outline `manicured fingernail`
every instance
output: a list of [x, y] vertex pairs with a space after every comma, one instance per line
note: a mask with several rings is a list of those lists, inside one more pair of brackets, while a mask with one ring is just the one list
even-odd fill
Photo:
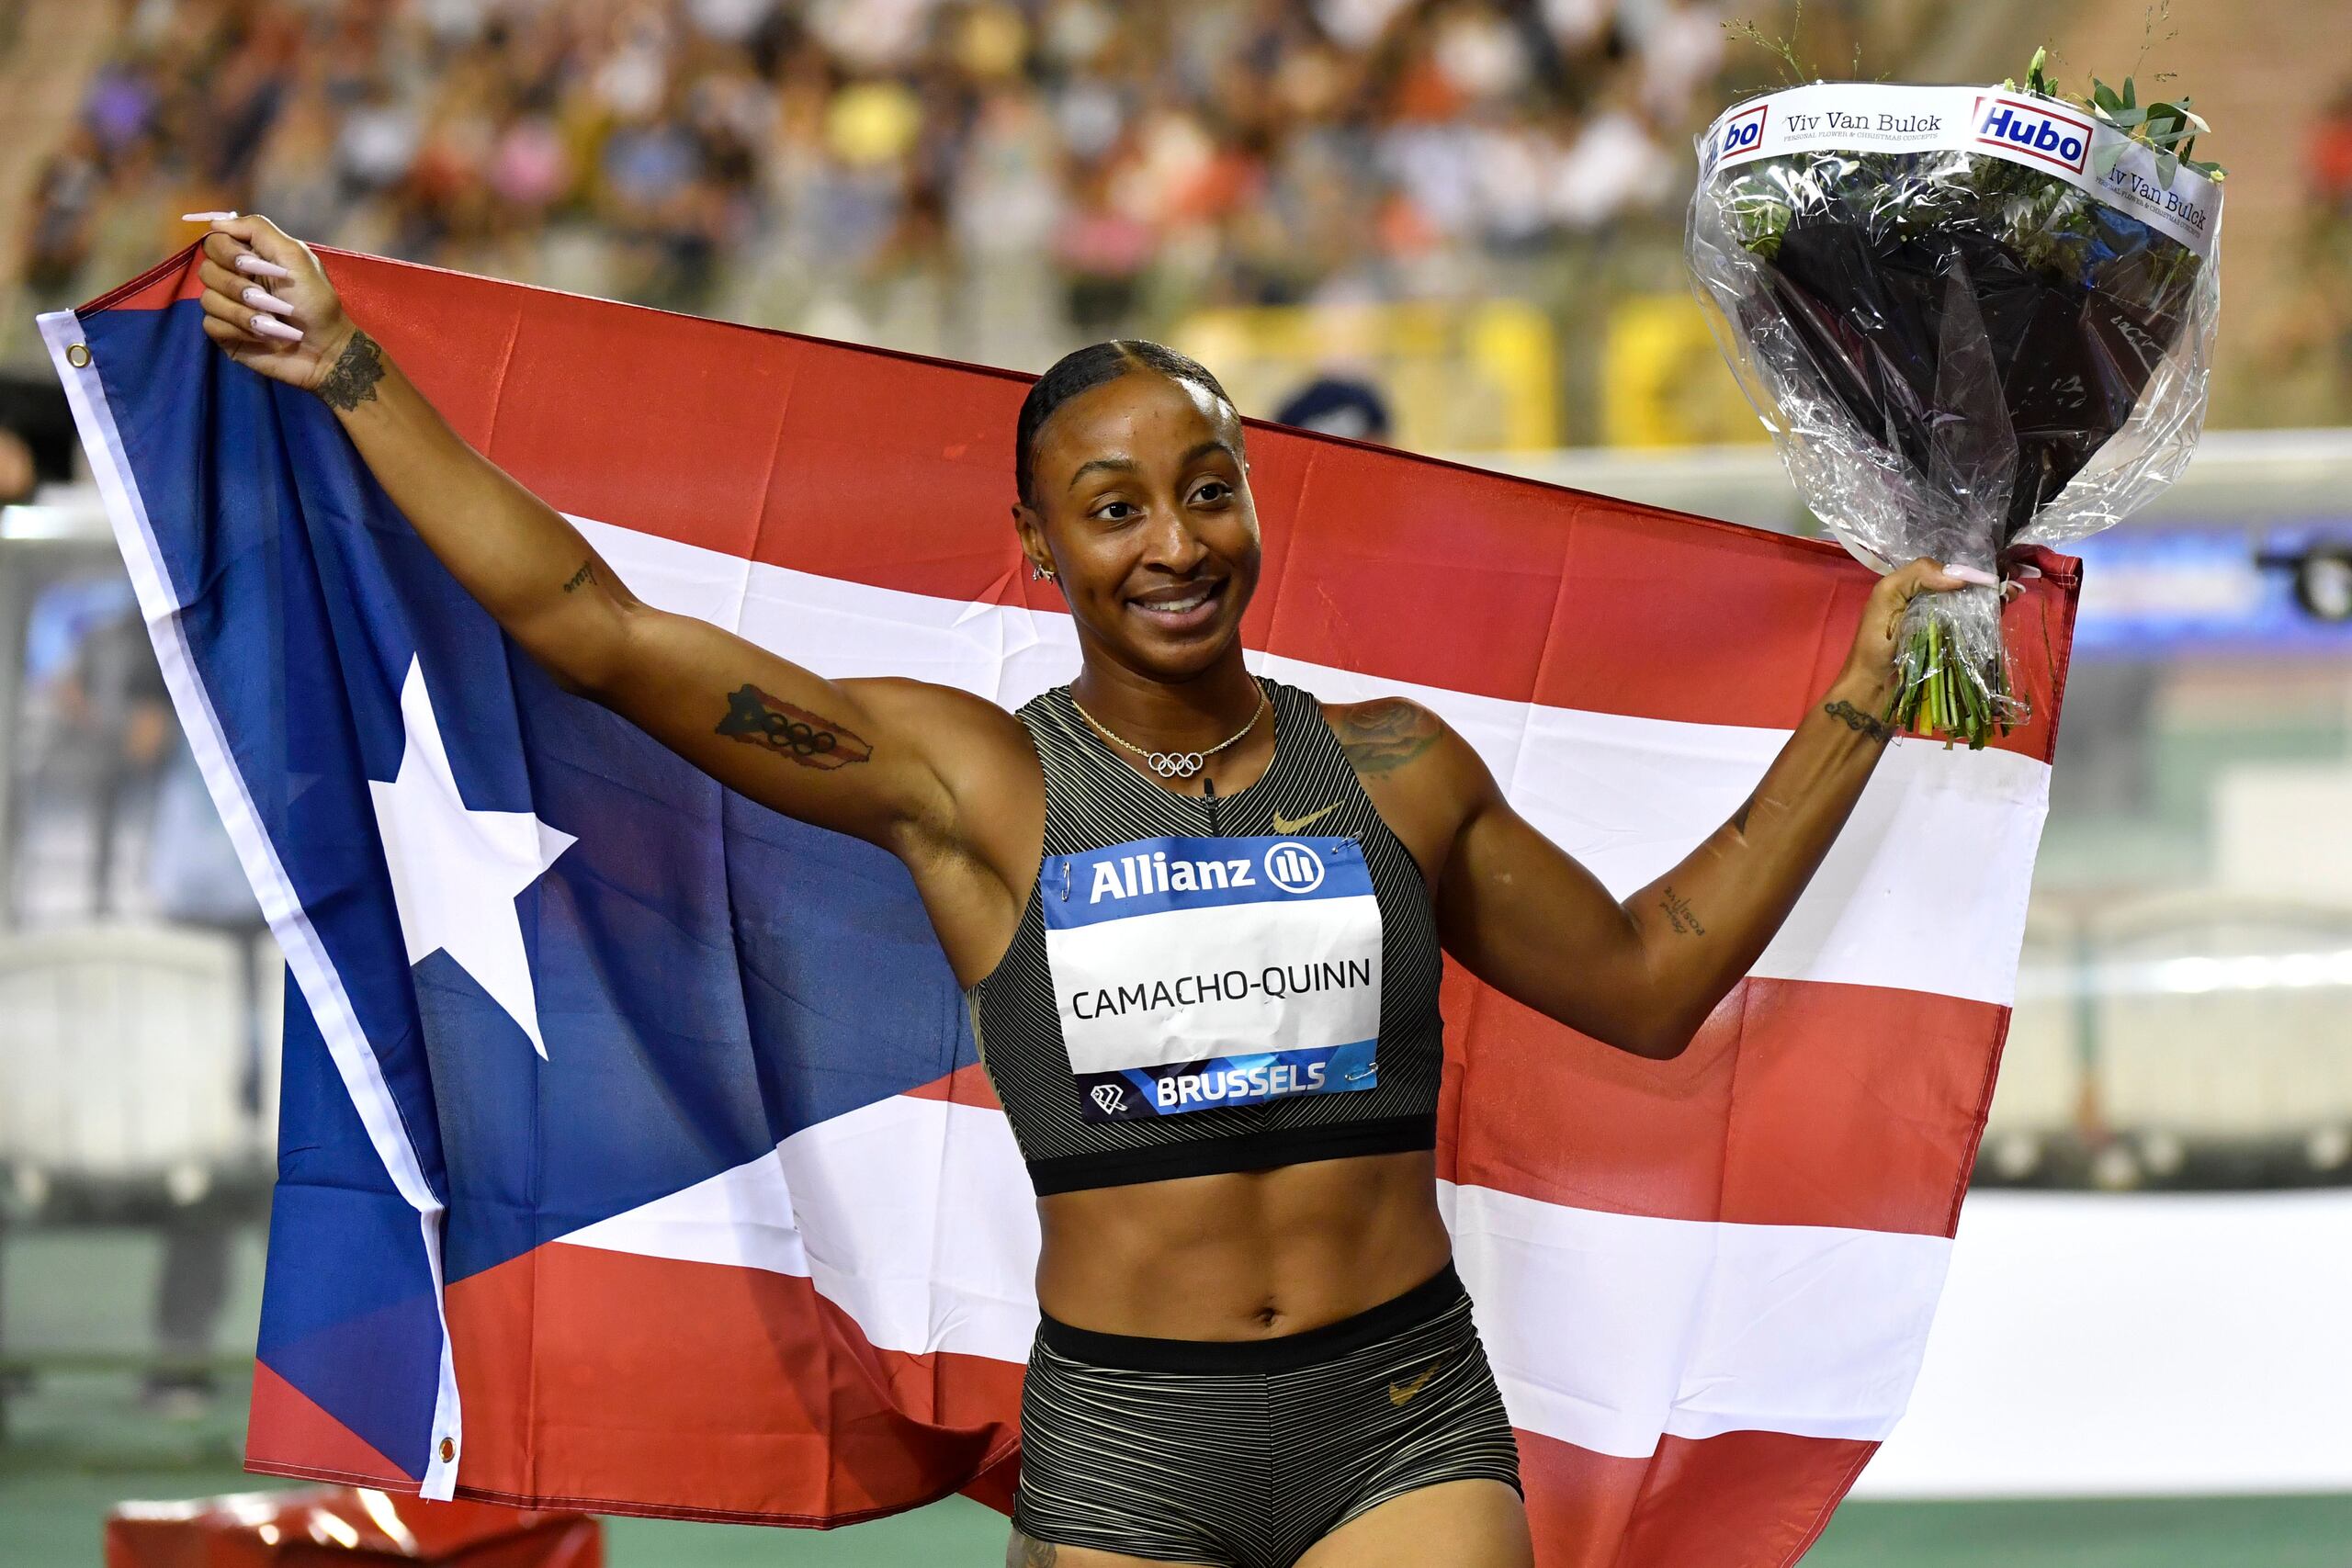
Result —
[[269, 293], [261, 288], [249, 286], [243, 290], [241, 297], [243, 302], [261, 310], [282, 315], [290, 314], [293, 309], [289, 303]]
[[232, 220], [239, 215], [233, 211], [201, 211], [181, 215], [183, 221], [194, 221], [202, 222]]
[[1990, 573], [1981, 570], [1962, 565], [1946, 565], [1944, 570], [1950, 575], [1967, 582], [1983, 586], [1997, 587], [1997, 580]]
[[290, 342], [300, 342], [304, 335], [302, 332], [267, 314], [256, 314], [249, 323], [249, 330], [260, 335], [277, 338]]
[[251, 253], [240, 253], [232, 263], [235, 269], [249, 276], [273, 279], [289, 279], [293, 276], [289, 269], [269, 262]]

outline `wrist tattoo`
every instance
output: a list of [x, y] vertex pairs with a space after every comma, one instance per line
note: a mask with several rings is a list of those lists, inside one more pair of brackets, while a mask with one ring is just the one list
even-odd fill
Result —
[[1845, 699], [1837, 699], [1824, 704], [1824, 711], [1844, 723], [1851, 729], [1882, 742], [1891, 740], [1897, 732], [1894, 727], [1857, 708]]
[[801, 765], [830, 771], [870, 759], [871, 746], [842, 725], [784, 701], [747, 682], [729, 696], [729, 711], [714, 729], [717, 734], [770, 749]]
[[1358, 705], [1334, 716], [1333, 728], [1345, 755], [1361, 776], [1389, 773], [1429, 750], [1440, 737], [1440, 725], [1435, 716], [1417, 704], [1399, 698], [1386, 698]]
[[593, 561], [583, 561], [577, 570], [561, 586], [562, 592], [569, 593], [593, 581]]
[[1661, 889], [1660, 906], [1665, 911], [1672, 928], [1679, 934], [1704, 936], [1705, 930], [1687, 899], [1676, 894], [1669, 885]]
[[380, 347], [365, 331], [356, 327], [338, 358], [315, 390], [321, 399], [335, 409], [348, 412], [362, 401], [374, 400], [376, 385], [386, 372]]

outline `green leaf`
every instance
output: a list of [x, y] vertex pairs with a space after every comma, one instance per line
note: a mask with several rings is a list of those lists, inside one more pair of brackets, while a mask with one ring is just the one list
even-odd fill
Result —
[[2121, 94], [2122, 106], [2126, 108], [2135, 107], [2134, 85], [2133, 79], [2128, 76], [2124, 79]]
[[2136, 108], [2119, 109], [2107, 116], [2109, 122], [2120, 129], [2129, 129], [2142, 125], [2147, 118], [2149, 111]]
[[2129, 143], [2120, 141], [2101, 145], [2094, 153], [2093, 165], [2096, 173], [2102, 178], [2109, 176], [2116, 166]]
[[2160, 184], [2169, 187], [2179, 167], [2180, 160], [2176, 153], [2168, 151], [2160, 154], [2156, 161], [2156, 168]]
[[2094, 77], [2094, 107], [2111, 111], [2122, 107], [2122, 102], [2114, 90]]

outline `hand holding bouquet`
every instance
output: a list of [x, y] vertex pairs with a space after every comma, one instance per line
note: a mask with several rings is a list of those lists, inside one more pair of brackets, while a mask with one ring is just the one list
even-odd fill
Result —
[[1995, 575], [2013, 546], [2066, 542], [2109, 526], [2171, 482], [2187, 464], [2202, 424], [2218, 293], [2219, 169], [2188, 159], [2202, 123], [2182, 100], [2140, 105], [2131, 80], [2118, 92], [2098, 83], [2087, 104], [2061, 98], [2037, 54], [2024, 88], [1812, 83], [1736, 106], [1705, 132], [1685, 253], [1717, 338], [1807, 503], [1859, 558], [1882, 570], [1922, 554], [1982, 578], [1983, 586], [1915, 599], [1907, 612], [1889, 720], [1977, 746], [2025, 716], [2006, 676]]

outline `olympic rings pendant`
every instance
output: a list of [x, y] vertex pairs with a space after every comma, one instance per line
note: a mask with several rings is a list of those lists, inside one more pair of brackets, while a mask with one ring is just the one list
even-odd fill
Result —
[[1204, 754], [1198, 751], [1181, 753], [1156, 751], [1147, 754], [1147, 764], [1164, 778], [1187, 778], [1201, 771], [1204, 763]]

